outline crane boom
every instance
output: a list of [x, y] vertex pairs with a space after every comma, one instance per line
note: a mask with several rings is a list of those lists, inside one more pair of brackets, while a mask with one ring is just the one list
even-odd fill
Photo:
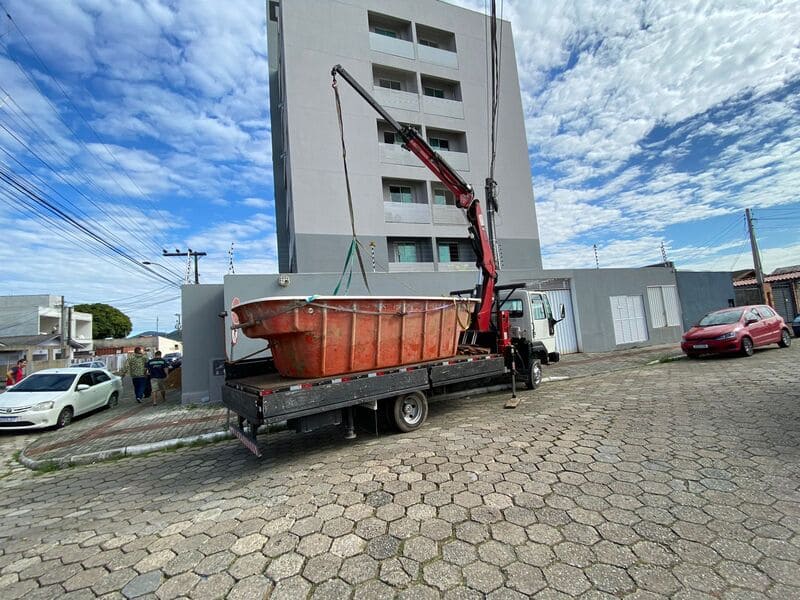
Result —
[[475, 198], [472, 186], [465, 181], [424, 139], [414, 128], [399, 124], [341, 65], [337, 64], [332, 68], [333, 84], [335, 88], [337, 73], [397, 132], [403, 141], [403, 147], [418, 157], [425, 165], [454, 195], [457, 205], [465, 211], [469, 226], [470, 237], [476, 256], [476, 266], [481, 270], [481, 283], [479, 293], [480, 302], [474, 314], [470, 329], [482, 332], [490, 331], [497, 273], [495, 258], [480, 202]]

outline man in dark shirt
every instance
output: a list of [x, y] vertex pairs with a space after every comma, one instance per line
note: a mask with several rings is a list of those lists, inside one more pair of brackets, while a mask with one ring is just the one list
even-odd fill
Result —
[[147, 371], [151, 380], [151, 384], [153, 401], [153, 406], [157, 405], [157, 399], [160, 394], [162, 401], [165, 401], [165, 382], [167, 375], [168, 367], [167, 362], [163, 359], [161, 351], [156, 351], [153, 359], [147, 361]]

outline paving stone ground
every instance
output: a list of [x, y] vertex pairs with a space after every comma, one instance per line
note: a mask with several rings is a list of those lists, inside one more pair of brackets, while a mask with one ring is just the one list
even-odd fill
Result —
[[502, 410], [507, 392], [432, 404], [428, 423], [416, 433], [344, 440], [335, 431], [302, 436], [284, 432], [269, 436], [265, 458], [258, 460], [235, 441], [41, 474], [15, 469], [0, 478], [0, 598], [17, 598], [565, 598], [800, 598], [800, 393], [797, 374], [800, 343], [789, 349], [759, 350], [754, 357], [679, 361], [546, 384], [534, 392], [526, 392], [517, 410]]

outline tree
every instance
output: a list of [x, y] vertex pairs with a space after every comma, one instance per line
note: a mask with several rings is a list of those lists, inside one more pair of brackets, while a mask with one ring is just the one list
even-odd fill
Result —
[[93, 315], [92, 334], [93, 339], [103, 339], [108, 337], [119, 338], [124, 338], [131, 332], [132, 326], [130, 318], [115, 307], [102, 303], [96, 303], [92, 304], [82, 304], [73, 306], [73, 310], [79, 312], [89, 313]]

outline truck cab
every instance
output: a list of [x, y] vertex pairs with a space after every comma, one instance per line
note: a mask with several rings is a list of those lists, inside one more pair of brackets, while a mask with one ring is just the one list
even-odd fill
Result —
[[547, 294], [543, 291], [531, 291], [524, 289], [518, 289], [502, 302], [500, 310], [509, 312], [509, 322], [513, 338], [528, 340], [532, 356], [547, 364], [559, 361], [559, 355], [556, 350], [555, 329], [557, 323], [564, 318], [564, 307], [559, 308], [560, 317], [555, 317]]

